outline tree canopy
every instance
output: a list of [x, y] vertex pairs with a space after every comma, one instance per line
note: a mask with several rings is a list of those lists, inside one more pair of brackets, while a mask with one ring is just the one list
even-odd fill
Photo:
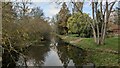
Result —
[[79, 11], [78, 13], [74, 13], [71, 17], [69, 17], [67, 22], [68, 32], [71, 33], [77, 33], [80, 37], [80, 35], [83, 36], [88, 36], [86, 35], [90, 33], [85, 33], [91, 30], [89, 22], [92, 21], [88, 14], [85, 14], [87, 13], [81, 14]]

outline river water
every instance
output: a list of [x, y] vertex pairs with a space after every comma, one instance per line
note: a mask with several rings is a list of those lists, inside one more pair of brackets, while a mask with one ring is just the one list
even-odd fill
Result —
[[66, 68], [66, 67], [71, 66], [75, 67], [76, 66], [80, 66], [84, 64], [84, 55], [85, 55], [82, 49], [75, 47], [65, 43], [56, 41], [55, 39], [51, 39], [51, 42], [49, 43], [38, 44], [30, 46], [25, 53], [26, 58], [24, 58], [21, 56], [20, 56], [18, 61], [16, 62], [17, 64], [17, 66], [62, 66]]

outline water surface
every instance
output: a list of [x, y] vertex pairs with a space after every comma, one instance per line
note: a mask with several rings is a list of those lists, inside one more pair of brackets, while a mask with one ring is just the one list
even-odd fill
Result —
[[52, 42], [48, 44], [49, 43], [45, 44], [47, 43], [41, 44], [33, 45], [28, 48], [25, 54], [26, 57], [27, 55], [27, 58], [25, 59], [22, 57], [21, 56], [17, 62], [17, 66], [26, 66], [24, 65], [31, 66], [61, 66], [65, 67], [70, 66], [79, 66], [83, 65], [84, 59], [84, 55], [82, 49], [69, 45], [68, 44], [55, 42], [55, 40], [52, 40]]

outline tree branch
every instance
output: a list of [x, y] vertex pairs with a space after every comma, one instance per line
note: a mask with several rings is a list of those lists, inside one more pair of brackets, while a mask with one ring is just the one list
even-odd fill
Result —
[[2, 6], [2, 8], [6, 7], [10, 2], [7, 2], [6, 4]]
[[71, 3], [74, 4], [78, 11], [82, 14], [84, 14], [82, 12], [75, 3], [76, 2], [74, 2], [71, 0]]

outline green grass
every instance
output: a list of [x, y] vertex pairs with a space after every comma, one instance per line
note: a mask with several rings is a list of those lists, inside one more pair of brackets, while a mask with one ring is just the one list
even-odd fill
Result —
[[105, 45], [97, 45], [94, 43], [94, 39], [92, 38], [83, 38], [72, 36], [60, 36], [65, 42], [69, 42], [70, 43], [70, 41], [73, 41], [77, 39], [81, 39], [79, 42], [71, 43], [72, 44], [81, 48], [87, 51], [86, 61], [87, 59], [89, 63], [90, 62], [95, 63], [95, 65], [100, 66], [118, 66], [119, 65], [118, 62], [118, 58], [119, 60], [118, 54], [111, 53], [114, 52], [112, 51], [118, 52], [118, 37], [116, 37], [106, 38], [105, 43]]
[[93, 38], [82, 38], [78, 37], [64, 36], [59, 36], [62, 37], [64, 41], [68, 42], [73, 41], [79, 39], [81, 39], [81, 41], [76, 43], [72, 43], [82, 48], [96, 49], [102, 49], [111, 50], [118, 51], [118, 37], [106, 38], [105, 41], [105, 45], [96, 45], [96, 43], [95, 43]]
[[78, 43], [75, 43], [80, 47], [85, 48], [98, 49], [98, 48], [101, 49], [105, 50], [103, 49], [110, 50], [118, 51], [118, 38], [112, 37], [114, 38], [106, 38], [105, 43], [105, 45], [96, 45], [94, 42], [93, 38], [87, 38], [81, 39], [83, 40]]
[[79, 35], [77, 34], [70, 34], [67, 36], [73, 37], [77, 37]]
[[56, 35], [58, 36], [64, 40], [65, 41], [70, 42], [68, 41], [79, 39], [79, 37], [68, 36], [60, 35]]
[[118, 55], [117, 55], [110, 53], [103, 52], [91, 51], [87, 51], [89, 52], [87, 56], [86, 57], [86, 58], [88, 61], [93, 63], [98, 66], [118, 66], [119, 65], [118, 62]]

